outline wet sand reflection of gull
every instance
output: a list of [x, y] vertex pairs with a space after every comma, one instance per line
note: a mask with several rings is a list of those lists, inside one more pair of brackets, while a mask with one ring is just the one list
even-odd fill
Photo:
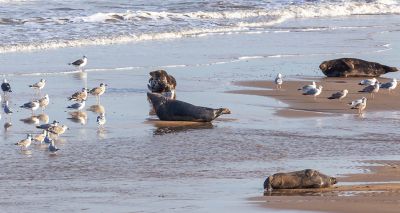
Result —
[[44, 123], [48, 123], [49, 121], [49, 116], [47, 114], [43, 113], [41, 114], [35, 116], [40, 120], [40, 121]]
[[390, 94], [392, 89], [393, 91], [397, 86], [397, 81], [394, 77], [390, 82], [384, 83], [380, 85], [380, 88], [384, 89], [388, 89], [388, 90]]
[[276, 89], [281, 89], [283, 83], [282, 74], [280, 73], [279, 72], [275, 79]]
[[339, 92], [334, 93], [329, 97], [327, 98], [330, 99], [338, 99], [340, 100], [346, 97], [348, 93], [348, 90], [346, 89], [344, 90], [343, 90]]
[[87, 113], [83, 111], [74, 111], [69, 113], [69, 115], [72, 117], [68, 118], [68, 119], [76, 123], [81, 123], [79, 124], [85, 125], [87, 121]]
[[53, 141], [50, 136], [48, 131], [46, 131], [46, 134], [43, 142], [46, 144], [49, 144]]
[[363, 97], [362, 98], [357, 100], [353, 101], [350, 103], [349, 104], [351, 107], [351, 109], [358, 109], [358, 114], [361, 114], [362, 112], [366, 107], [367, 102], [367, 98]]
[[297, 89], [300, 90], [302, 90], [303, 93], [307, 93], [309, 90], [313, 89], [317, 89], [316, 83], [313, 81], [311, 85], [306, 85], [301, 88]]
[[21, 147], [21, 149], [25, 149], [28, 148], [31, 144], [32, 140], [32, 136], [31, 134], [27, 134], [27, 138], [22, 140], [15, 144], [16, 145]]
[[96, 121], [100, 128], [102, 128], [106, 122], [106, 118], [104, 113], [102, 113], [97, 117]]
[[8, 130], [12, 125], [12, 123], [10, 122], [5, 122], [3, 126], [6, 132], [7, 130], [8, 132]]
[[95, 96], [98, 103], [100, 102], [100, 96], [104, 94], [105, 93], [107, 84], [101, 83], [99, 87], [96, 87], [90, 90], [89, 93], [94, 96]]
[[314, 96], [314, 98], [315, 100], [317, 96], [321, 94], [323, 87], [320, 85], [319, 84], [318, 88], [312, 89], [310, 89], [306, 92], [302, 94], [305, 95], [310, 95]]
[[10, 116], [13, 112], [11, 108], [9, 107], [9, 103], [10, 102], [6, 101], [4, 106], [3, 109], [4, 112], [8, 118], [8, 121], [11, 121], [11, 117]]
[[75, 103], [67, 107], [69, 109], [82, 110], [85, 106], [85, 102], [87, 101], [83, 100], [82, 102]]
[[40, 120], [36, 117], [38, 116], [32, 116], [22, 119], [19, 120], [23, 122], [26, 124], [34, 124], [36, 125], [40, 123]]
[[51, 153], [55, 153], [61, 149], [58, 149], [55, 145], [53, 140], [51, 140], [49, 146], [49, 150]]
[[104, 106], [103, 106], [99, 104], [97, 105], [93, 105], [91, 106], [86, 110], [91, 111], [98, 114], [105, 113], [105, 109]]
[[32, 111], [32, 113], [33, 115], [34, 111], [36, 111], [39, 107], [40, 106], [38, 101], [30, 101], [32, 102], [28, 102], [20, 106], [20, 108], [28, 109]]
[[373, 79], [365, 79], [360, 82], [359, 85], [367, 85], [365, 86], [374, 85], [376, 83], [377, 79], [375, 78], [371, 78]]
[[76, 92], [68, 98], [68, 100], [77, 101], [82, 101], [87, 99], [88, 94], [88, 90], [86, 88], [82, 88], [82, 89], [83, 90]]
[[376, 81], [374, 85], [370, 85], [364, 88], [364, 89], [358, 92], [363, 92], [370, 93], [370, 94], [373, 100], [375, 95], [374, 94], [379, 92], [380, 86], [380, 85], [379, 81]]

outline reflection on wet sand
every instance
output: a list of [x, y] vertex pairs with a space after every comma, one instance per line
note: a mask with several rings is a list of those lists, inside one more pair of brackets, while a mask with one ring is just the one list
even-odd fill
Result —
[[38, 116], [31, 116], [29, 117], [24, 119], [20, 119], [20, 121], [24, 122], [26, 124], [35, 124], [35, 125], [39, 124], [40, 120], [36, 117]]
[[8, 131], [8, 130], [12, 125], [12, 123], [10, 122], [5, 122], [4, 125], [4, 130], [7, 131]]
[[105, 109], [104, 106], [103, 106], [99, 104], [94, 104], [96, 105], [91, 105], [87, 110], [87, 111], [91, 111], [98, 114], [102, 114], [102, 113], [104, 114], [105, 113]]
[[79, 72], [77, 72], [73, 75], [74, 79], [79, 80], [85, 80], [86, 82], [87, 76], [87, 72], [83, 71]]
[[87, 120], [88, 116], [87, 118], [87, 113], [82, 111], [72, 111], [74, 112], [69, 112], [69, 115], [72, 117], [67, 118], [73, 122], [78, 123], [84, 125], [86, 124]]
[[153, 124], [156, 128], [154, 131], [154, 135], [160, 135], [172, 133], [181, 132], [198, 129], [211, 129], [213, 128], [213, 124], [209, 122], [196, 122], [176, 121], [165, 121], [155, 120], [150, 119], [144, 123]]
[[44, 123], [48, 123], [49, 121], [49, 116], [47, 114], [43, 113], [41, 114], [40, 114], [36, 116], [39, 120], [40, 121]]

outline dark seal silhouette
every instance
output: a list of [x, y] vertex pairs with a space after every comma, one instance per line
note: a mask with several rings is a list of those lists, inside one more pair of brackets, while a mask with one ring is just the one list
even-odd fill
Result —
[[329, 187], [337, 183], [336, 178], [325, 175], [321, 173], [316, 170], [309, 169], [304, 170], [286, 173], [277, 173], [268, 177], [264, 183], [264, 190], [269, 193], [273, 189], [295, 189], [316, 188], [324, 188]]
[[391, 67], [374, 62], [365, 61], [360, 59], [350, 58], [339, 58], [341, 59], [336, 59], [322, 62], [319, 67], [322, 71], [327, 77], [378, 77], [389, 72], [395, 72], [399, 70], [395, 67]]
[[185, 121], [206, 122], [210, 122], [216, 118], [223, 114], [229, 114], [231, 113], [229, 109], [225, 108], [214, 109], [205, 107], [196, 106], [185, 102], [164, 97], [160, 94], [156, 93], [151, 93], [147, 93], [148, 98], [151, 102], [154, 108], [156, 113], [160, 120], [169, 121]]

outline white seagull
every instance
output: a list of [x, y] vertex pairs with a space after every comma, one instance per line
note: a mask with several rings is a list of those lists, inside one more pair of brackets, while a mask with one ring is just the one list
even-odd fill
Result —
[[359, 91], [360, 92], [366, 92], [371, 94], [372, 99], [374, 99], [374, 95], [376, 92], [377, 94], [380, 88], [380, 84], [379, 81], [376, 81], [374, 85], [370, 85], [364, 88], [363, 90]]
[[69, 63], [69, 65], [72, 65], [81, 69], [85, 66], [87, 65], [87, 61], [88, 61], [86, 56], [82, 56], [84, 57], [81, 59], [79, 59], [73, 62]]
[[40, 79], [40, 81], [31, 85], [29, 85], [29, 87], [35, 89], [39, 90], [39, 91], [45, 87], [46, 81], [45, 79]]
[[367, 85], [365, 86], [374, 85], [376, 83], [377, 79], [375, 78], [371, 78], [373, 79], [365, 79], [360, 82], [359, 85]]
[[281, 89], [281, 87], [283, 83], [282, 74], [280, 73], [278, 73], [275, 79], [276, 88], [279, 89]]
[[380, 88], [384, 89], [388, 89], [389, 93], [391, 93], [391, 90], [395, 89], [397, 86], [397, 81], [394, 77], [390, 82], [384, 83], [380, 85]]
[[25, 149], [29, 147], [31, 144], [32, 140], [32, 136], [31, 134], [27, 134], [27, 138], [22, 140], [15, 144], [16, 145], [21, 147], [21, 149], [25, 148]]
[[301, 88], [297, 89], [300, 90], [302, 90], [303, 93], [307, 93], [309, 90], [313, 89], [317, 89], [317, 87], [315, 81], [313, 81], [311, 85], [306, 85]]
[[85, 102], [87, 101], [83, 100], [82, 102], [75, 103], [67, 107], [68, 108], [70, 109], [81, 110], [85, 107]]
[[322, 85], [319, 85], [318, 88], [310, 89], [306, 92], [303, 93], [303, 95], [310, 95], [314, 96], [314, 99], [316, 99], [316, 96], [320, 95], [322, 91], [322, 87], [323, 89]]
[[20, 106], [20, 108], [30, 109], [32, 112], [32, 113], [38, 109], [40, 105], [38, 101], [30, 101], [32, 102], [28, 102]]
[[350, 103], [349, 104], [351, 107], [351, 109], [358, 109], [358, 114], [362, 114], [360, 113], [366, 108], [367, 98], [363, 97], [362, 98], [357, 100], [353, 101]]
[[345, 89], [339, 92], [334, 93], [329, 97], [327, 98], [330, 99], [339, 99], [339, 101], [346, 97], [348, 93], [348, 91], [349, 90]]

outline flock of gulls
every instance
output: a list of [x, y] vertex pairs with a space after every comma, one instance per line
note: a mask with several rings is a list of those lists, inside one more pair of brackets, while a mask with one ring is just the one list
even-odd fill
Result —
[[[34, 136], [30, 132], [25, 139], [21, 140], [14, 145], [21, 147], [21, 150], [27, 150], [30, 145], [34, 142], [41, 144], [48, 144], [48, 149], [50, 153], [54, 154], [59, 150], [54, 143], [54, 139], [64, 134], [69, 128], [65, 125], [60, 124], [59, 122], [55, 120], [51, 123], [49, 123], [48, 115], [43, 114], [37, 115], [33, 114], [40, 108], [43, 113], [50, 102], [49, 95], [47, 94], [40, 98], [41, 91], [46, 87], [46, 79], [41, 79], [37, 82], [28, 86], [33, 89], [34, 89], [39, 98], [33, 100], [23, 104], [19, 107], [31, 111], [32, 115], [30, 118], [20, 120], [28, 123], [35, 124], [39, 124], [39, 121], [45, 121], [45, 123], [41, 125], [37, 125], [36, 128], [42, 130], [42, 132]], [[82, 88], [82, 90], [76, 92], [69, 97], [68, 100], [76, 102], [67, 107], [68, 109], [77, 110], [69, 113], [74, 119], [87, 114], [81, 110], [85, 109], [85, 104], [89, 94], [95, 96], [97, 101], [97, 107], [101, 106], [100, 103], [100, 96], [105, 93], [107, 84], [101, 83], [99, 86], [92, 89]], [[13, 91], [9, 82], [4, 78], [1, 87], [3, 94], [3, 101], [0, 95], [0, 99], [4, 113], [7, 117], [3, 128], [7, 129], [12, 126], [11, 121], [11, 116], [14, 111], [9, 105], [9, 100]], [[84, 55], [82, 58], [68, 64], [77, 67], [81, 72], [87, 63], [87, 59]], [[96, 121], [101, 130], [106, 122], [104, 110], [98, 110], [98, 114]]]
[[[366, 86], [359, 92], [369, 93], [373, 100], [375, 96], [379, 91], [379, 89], [388, 89], [389, 93], [397, 87], [397, 81], [394, 77], [390, 82], [385, 83], [381, 83], [375, 78], [370, 79], [364, 79], [358, 84]], [[322, 93], [323, 86], [321, 85], [317, 86], [315, 82], [312, 82], [312, 84], [304, 86], [297, 90], [301, 90], [303, 95], [308, 95], [313, 96], [315, 100], [316, 97]], [[353, 101], [349, 103], [351, 109], [358, 109], [358, 114], [362, 114], [363, 110], [367, 107], [367, 100], [366, 96], [361, 98]], [[346, 97], [349, 92], [346, 88], [343, 90], [332, 94], [328, 99], [338, 99], [339, 101]], [[282, 89], [283, 79], [282, 74], [278, 73], [274, 81], [277, 89]]]

